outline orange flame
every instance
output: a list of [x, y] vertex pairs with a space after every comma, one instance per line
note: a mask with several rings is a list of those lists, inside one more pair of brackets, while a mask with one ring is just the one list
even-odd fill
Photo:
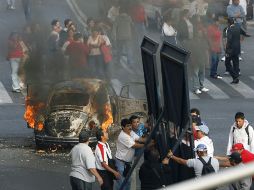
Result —
[[107, 130], [109, 126], [113, 123], [113, 118], [110, 104], [106, 103], [108, 104], [105, 104], [104, 109], [104, 118], [105, 118], [103, 123], [102, 124], [101, 128], [105, 131]]
[[35, 105], [29, 105], [29, 102], [31, 98], [29, 97], [27, 97], [26, 100], [26, 110], [24, 114], [24, 118], [27, 123], [28, 123], [31, 128], [35, 128], [36, 126], [36, 129], [40, 131], [44, 128], [43, 123], [44, 122], [38, 121], [37, 120], [39, 111], [44, 107], [44, 103], [38, 103]]

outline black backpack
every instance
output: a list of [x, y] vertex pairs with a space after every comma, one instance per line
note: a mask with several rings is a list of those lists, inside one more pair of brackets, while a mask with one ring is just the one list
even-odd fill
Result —
[[204, 159], [201, 157], [197, 158], [202, 162], [203, 166], [202, 172], [202, 176], [208, 174], [216, 172], [215, 171], [212, 165], [211, 166], [211, 161], [212, 157], [210, 157], [208, 162], [206, 163]]

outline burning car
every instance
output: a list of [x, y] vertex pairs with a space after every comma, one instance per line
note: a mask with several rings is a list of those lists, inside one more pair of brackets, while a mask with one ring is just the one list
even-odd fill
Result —
[[[141, 95], [142, 91], [138, 90], [141, 99], [137, 99], [131, 94], [135, 86], [142, 86], [144, 93], [145, 91], [144, 85], [140, 83], [135, 83], [124, 85], [120, 92], [120, 96], [117, 95], [115, 89], [108, 83], [98, 79], [74, 79], [76, 80], [61, 82], [51, 87], [51, 85], [29, 85], [26, 101], [26, 110], [24, 117], [28, 124], [28, 127], [34, 128], [36, 146], [40, 146], [47, 144], [68, 144], [73, 145], [78, 143], [78, 137], [80, 132], [85, 130], [91, 133], [91, 141], [96, 142], [95, 135], [95, 126], [101, 127], [104, 130], [109, 130], [109, 134], [113, 139], [120, 130], [119, 124], [121, 119], [125, 117], [128, 117], [133, 114], [137, 114], [147, 118], [147, 104], [145, 98], [145, 94]], [[44, 95], [40, 94], [44, 91]]]

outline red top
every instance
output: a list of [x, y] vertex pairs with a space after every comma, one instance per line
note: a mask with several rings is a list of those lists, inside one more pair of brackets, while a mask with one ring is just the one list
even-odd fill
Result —
[[213, 25], [209, 25], [207, 29], [207, 34], [210, 46], [212, 52], [219, 53], [221, 52], [221, 38], [222, 34], [220, 30], [217, 25], [211, 24]]
[[65, 54], [70, 56], [69, 61], [70, 59], [70, 63], [74, 66], [75, 65], [77, 66], [82, 65], [86, 65], [87, 61], [87, 57], [89, 53], [89, 49], [87, 45], [81, 42], [78, 42], [72, 41], [67, 47]]
[[145, 22], [145, 10], [143, 6], [141, 5], [136, 5], [138, 6], [134, 6], [132, 10], [132, 15], [131, 13], [133, 21], [138, 22]]
[[8, 49], [9, 47], [8, 56], [6, 56], [10, 59], [11, 58], [22, 58], [24, 56], [21, 44], [20, 45], [19, 41], [9, 40], [8, 43]]
[[254, 154], [249, 151], [244, 149], [241, 153], [242, 161], [243, 163], [247, 163], [253, 161], [254, 161]]

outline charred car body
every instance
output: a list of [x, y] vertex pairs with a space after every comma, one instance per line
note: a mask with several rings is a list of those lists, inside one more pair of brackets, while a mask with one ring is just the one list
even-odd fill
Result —
[[[36, 146], [40, 146], [58, 144], [66, 144], [73, 145], [78, 143], [78, 136], [81, 131], [87, 131], [91, 133], [91, 141], [96, 142], [95, 136], [96, 128], [100, 127], [104, 129], [109, 129], [109, 134], [112, 141], [121, 129], [119, 125], [121, 118], [128, 117], [133, 114], [137, 114], [142, 116], [147, 117], [147, 104], [145, 99], [133, 99], [130, 90], [131, 86], [143, 86], [143, 84], [134, 83], [130, 85], [125, 85], [120, 92], [120, 96], [117, 95], [115, 89], [109, 84], [103, 81], [96, 79], [74, 79], [76, 80], [62, 82], [54, 85], [53, 86], [49, 84], [29, 85], [26, 104], [26, 111], [24, 117], [30, 128], [34, 128]], [[42, 92], [46, 93], [43, 95], [40, 93]]]

